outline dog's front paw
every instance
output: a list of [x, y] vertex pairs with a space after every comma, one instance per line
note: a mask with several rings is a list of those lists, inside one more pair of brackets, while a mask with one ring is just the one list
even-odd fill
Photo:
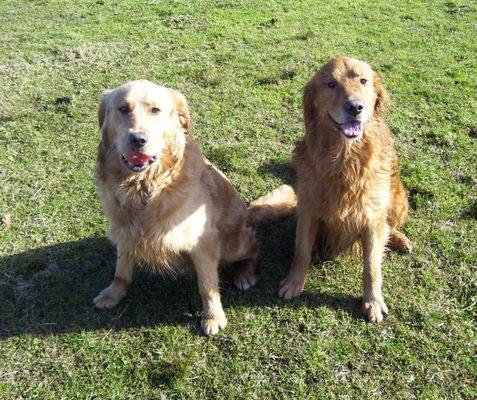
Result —
[[370, 322], [377, 323], [383, 320], [384, 315], [388, 314], [388, 309], [383, 299], [374, 299], [374, 298], [367, 301], [363, 301], [362, 310], [363, 313]]
[[109, 309], [115, 307], [118, 303], [126, 294], [124, 290], [122, 290], [112, 283], [111, 285], [104, 289], [95, 297], [93, 301], [95, 306], [100, 309]]
[[305, 280], [304, 278], [294, 277], [290, 275], [280, 283], [279, 296], [285, 300], [290, 300], [299, 296], [303, 291]]
[[209, 336], [214, 335], [218, 333], [220, 329], [224, 329], [227, 325], [227, 321], [226, 317], [224, 313], [208, 317], [203, 317], [201, 321], [201, 327], [205, 335]]

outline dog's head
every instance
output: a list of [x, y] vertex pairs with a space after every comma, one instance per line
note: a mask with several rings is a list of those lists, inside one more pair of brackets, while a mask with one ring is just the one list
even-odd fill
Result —
[[306, 86], [304, 92], [304, 114], [307, 131], [314, 131], [320, 125], [326, 124], [332, 126], [334, 131], [339, 132], [342, 138], [349, 140], [356, 140], [362, 138], [366, 123], [373, 118], [381, 117], [384, 105], [387, 100], [387, 95], [377, 74], [368, 64], [362, 61], [346, 57], [338, 57], [333, 59], [321, 68]]
[[190, 116], [186, 100], [180, 92], [160, 86], [146, 80], [140, 80], [127, 83], [113, 90], [104, 93], [100, 105], [98, 114], [100, 127], [102, 134], [102, 145], [107, 149], [114, 145], [123, 166], [133, 172], [142, 172], [159, 159], [173, 135], [175, 140], [181, 139], [178, 135], [184, 138], [190, 129]]

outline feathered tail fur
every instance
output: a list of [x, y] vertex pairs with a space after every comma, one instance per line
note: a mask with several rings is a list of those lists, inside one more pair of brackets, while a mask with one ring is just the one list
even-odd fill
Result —
[[269, 193], [251, 202], [248, 208], [248, 221], [251, 223], [269, 223], [281, 217], [294, 213], [297, 205], [297, 197], [292, 187], [288, 185], [282, 185]]

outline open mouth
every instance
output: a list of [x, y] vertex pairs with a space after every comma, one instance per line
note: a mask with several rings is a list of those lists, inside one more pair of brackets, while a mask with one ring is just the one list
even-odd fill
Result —
[[148, 165], [153, 163], [157, 161], [157, 155], [152, 156], [148, 156], [144, 154], [136, 151], [129, 153], [122, 153], [120, 156], [122, 161], [126, 166], [129, 169], [134, 172], [141, 172], [145, 170], [148, 166]]
[[349, 139], [354, 139], [359, 138], [362, 134], [364, 125], [362, 121], [353, 120], [341, 124], [336, 121], [332, 118], [330, 114], [327, 113], [328, 117], [344, 136]]

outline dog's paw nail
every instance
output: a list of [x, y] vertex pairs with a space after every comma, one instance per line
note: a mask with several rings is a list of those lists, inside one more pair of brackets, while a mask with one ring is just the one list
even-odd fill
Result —
[[389, 312], [387, 307], [383, 300], [371, 300], [369, 301], [365, 301], [363, 304], [362, 310], [364, 314], [369, 321], [374, 323], [378, 323], [382, 321], [385, 315]]
[[234, 283], [236, 287], [240, 290], [247, 290], [252, 287], [256, 284], [256, 276], [253, 274], [237, 274], [234, 278]]
[[115, 300], [107, 296], [99, 296], [94, 299], [94, 306], [100, 309], [107, 309], [112, 308], [118, 303]]
[[301, 294], [303, 290], [304, 283], [303, 281], [299, 281], [288, 278], [281, 282], [281, 286], [279, 290], [279, 297], [283, 298], [285, 300], [290, 300], [297, 297]]
[[249, 283], [246, 281], [239, 281], [235, 283], [236, 287], [240, 290], [242, 290], [244, 291], [249, 289], [250, 287]]
[[204, 334], [208, 336], [215, 335], [218, 333], [220, 329], [224, 329], [225, 328], [227, 324], [227, 320], [224, 314], [221, 316], [211, 317], [207, 318], [203, 318], [201, 321], [201, 326], [204, 333]]
[[118, 303], [120, 299], [116, 298], [112, 296], [107, 292], [102, 291], [104, 292], [100, 292], [94, 299], [93, 302], [95, 306], [96, 307], [100, 309], [109, 309], [115, 307]]

